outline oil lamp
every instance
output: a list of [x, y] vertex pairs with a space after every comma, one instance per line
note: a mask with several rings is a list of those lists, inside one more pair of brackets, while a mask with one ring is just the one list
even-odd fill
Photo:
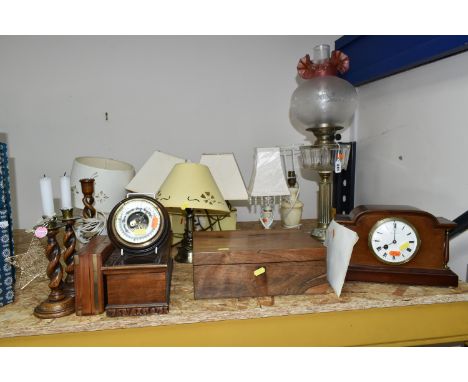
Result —
[[291, 115], [306, 126], [306, 130], [312, 132], [317, 139], [313, 145], [301, 147], [301, 167], [316, 170], [320, 174], [319, 194], [318, 225], [310, 234], [322, 242], [325, 238], [326, 230], [332, 218], [332, 187], [331, 176], [333, 171], [339, 172], [347, 167], [350, 146], [337, 143], [335, 139], [338, 132], [350, 124], [358, 103], [357, 92], [353, 85], [337, 76], [346, 72], [349, 68], [349, 57], [341, 52], [336, 50], [330, 53], [330, 45], [319, 45], [314, 48], [312, 60], [308, 54], [300, 60], [297, 67], [299, 75], [303, 80], [294, 92], [291, 101]]

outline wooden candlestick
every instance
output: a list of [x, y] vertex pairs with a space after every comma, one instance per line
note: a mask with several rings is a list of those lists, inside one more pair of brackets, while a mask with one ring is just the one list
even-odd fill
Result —
[[63, 275], [63, 270], [60, 261], [61, 252], [56, 237], [61, 227], [54, 221], [48, 224], [47, 239], [46, 256], [49, 261], [46, 273], [50, 281], [48, 285], [51, 291], [47, 299], [40, 303], [34, 310], [34, 315], [39, 318], [48, 319], [62, 317], [70, 314], [75, 311], [74, 302], [74, 298], [66, 296], [63, 290], [63, 283], [62, 279]]
[[75, 233], [73, 229], [75, 222], [78, 218], [73, 216], [73, 208], [65, 210], [62, 210], [62, 221], [65, 225], [65, 231], [63, 241], [64, 248], [63, 257], [65, 264], [65, 271], [67, 275], [65, 279], [63, 289], [66, 296], [75, 297], [74, 276], [74, 256], [76, 252], [76, 238]]
[[81, 186], [82, 190], [84, 196], [82, 200], [85, 207], [83, 210], [83, 217], [88, 218], [94, 218], [96, 215], [96, 209], [93, 207], [94, 199], [93, 195], [94, 191], [94, 184], [95, 180], [92, 178], [88, 178], [84, 179], [80, 179]]

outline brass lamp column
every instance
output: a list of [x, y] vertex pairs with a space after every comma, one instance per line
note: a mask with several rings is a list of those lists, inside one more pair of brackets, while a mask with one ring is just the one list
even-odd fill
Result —
[[[333, 170], [329, 168], [325, 170], [326, 166], [322, 162], [316, 165], [320, 177], [318, 203], [318, 208], [317, 227], [312, 230], [311, 235], [321, 241], [325, 241], [326, 232], [327, 228], [333, 217], [332, 214], [332, 174]], [[335, 138], [336, 132], [342, 129], [342, 127], [336, 126], [330, 126], [325, 124], [315, 128], [309, 128], [306, 130], [313, 132], [317, 139], [314, 146], [322, 150], [332, 151], [336, 147]]]

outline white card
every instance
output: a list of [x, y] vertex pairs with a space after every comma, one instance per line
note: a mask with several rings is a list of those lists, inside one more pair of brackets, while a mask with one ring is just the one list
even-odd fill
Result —
[[333, 220], [329, 225], [326, 235], [326, 239], [324, 244], [327, 248], [327, 278], [329, 283], [332, 287], [339, 298], [344, 283], [352, 252], [353, 248], [359, 237], [355, 232], [337, 223]]

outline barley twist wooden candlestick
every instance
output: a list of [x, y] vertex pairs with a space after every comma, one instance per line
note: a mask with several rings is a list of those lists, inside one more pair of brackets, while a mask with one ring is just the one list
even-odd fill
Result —
[[84, 196], [82, 200], [84, 205], [83, 214], [83, 218], [94, 218], [96, 215], [96, 210], [93, 206], [94, 202], [93, 192], [94, 194], [94, 184], [95, 180], [92, 178], [86, 178], [84, 179], [80, 179], [81, 186], [82, 190]]
[[73, 228], [75, 221], [79, 219], [78, 217], [73, 217], [73, 208], [70, 209], [62, 210], [62, 217], [61, 221], [65, 224], [65, 231], [63, 240], [64, 248], [63, 257], [65, 264], [65, 271], [67, 275], [64, 282], [64, 287], [63, 289], [66, 296], [75, 297], [74, 278], [74, 256], [76, 252], [75, 248], [76, 246], [76, 238], [75, 233]]
[[74, 298], [66, 296], [63, 290], [63, 283], [62, 279], [63, 275], [63, 270], [60, 261], [61, 252], [56, 237], [61, 227], [55, 219], [47, 224], [47, 238], [46, 256], [49, 261], [46, 272], [49, 279], [50, 280], [48, 285], [51, 290], [47, 299], [40, 303], [34, 310], [34, 314], [36, 317], [46, 319], [62, 317], [70, 314], [75, 311], [74, 302]]

